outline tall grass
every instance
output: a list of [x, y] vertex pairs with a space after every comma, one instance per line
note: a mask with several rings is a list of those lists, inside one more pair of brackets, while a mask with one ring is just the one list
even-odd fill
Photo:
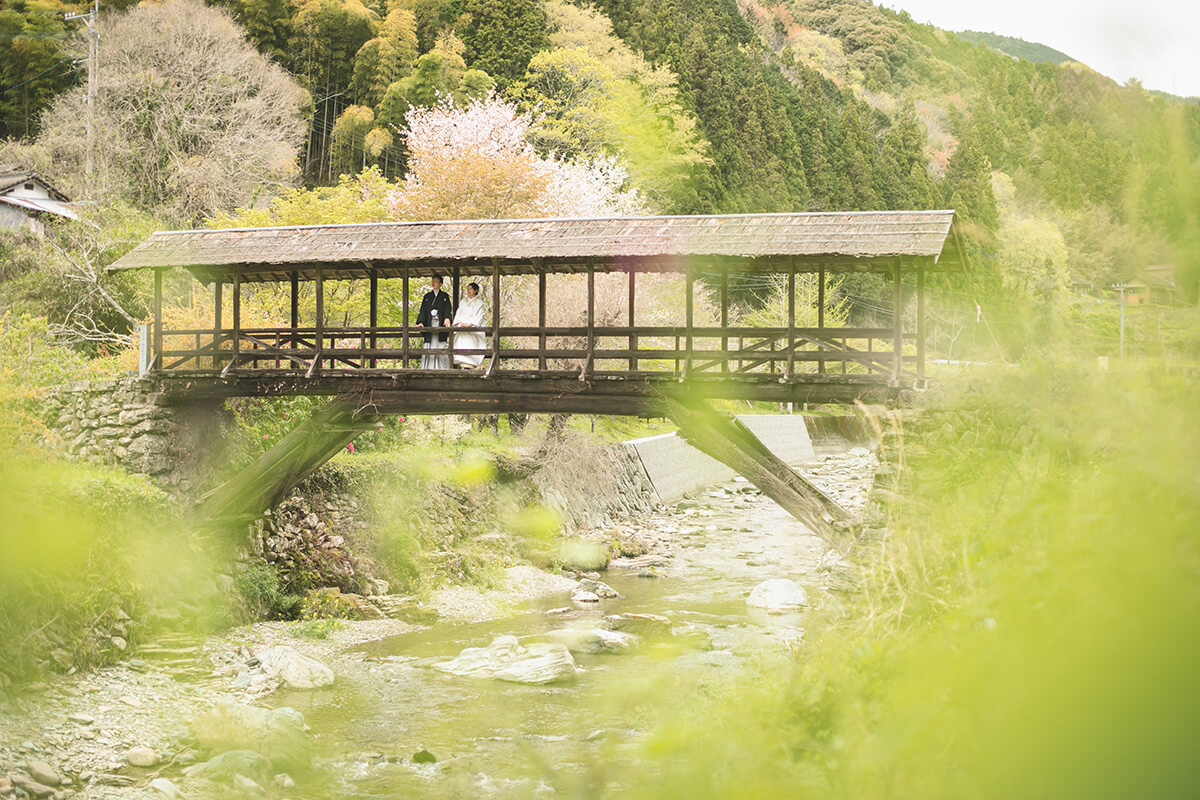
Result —
[[905, 463], [902, 491], [888, 496], [886, 530], [864, 540], [854, 554], [864, 577], [859, 590], [844, 598], [829, 597], [808, 617], [808, 642], [794, 659], [773, 663], [727, 682], [703, 681], [678, 693], [678, 708], [646, 743], [645, 775], [622, 776], [622, 796], [754, 798], [776, 796], [871, 798], [1194, 797], [1200, 793], [1200, 763], [1195, 759], [1194, 732], [1200, 705], [1200, 424], [1196, 381], [1147, 364], [1111, 372], [1047, 363], [1005, 372], [975, 375], [930, 400], [924, 412], [909, 416], [893, 456]]

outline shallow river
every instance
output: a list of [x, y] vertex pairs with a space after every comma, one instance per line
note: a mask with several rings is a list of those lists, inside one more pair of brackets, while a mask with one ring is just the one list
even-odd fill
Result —
[[[269, 702], [303, 711], [320, 757], [316, 781], [302, 783], [303, 793], [313, 797], [375, 798], [526, 797], [572, 792], [581, 785], [619, 784], [622, 765], [639, 758], [648, 731], [676, 711], [685, 686], [728, 678], [765, 655], [782, 653], [801, 636], [803, 612], [772, 615], [745, 606], [750, 589], [767, 578], [794, 578], [815, 601], [821, 594], [816, 570], [824, 548], [818, 538], [746, 483], [737, 482], [705, 494], [696, 505], [649, 521], [669, 543], [661, 552], [670, 557], [657, 578], [638, 577], [638, 570], [611, 569], [601, 578], [624, 596], [594, 604], [572, 604], [565, 594], [532, 603], [501, 620], [468, 624], [438, 621], [429, 628], [363, 645], [364, 661], [328, 690], [277, 693]], [[497, 635], [510, 634], [531, 642], [552, 628], [574, 626], [621, 612], [653, 613], [671, 619], [674, 635], [645, 640], [629, 654], [577, 655], [579, 680], [566, 686], [531, 686], [444, 674], [427, 666], [433, 661], [454, 658], [464, 648], [485, 646]], [[570, 605], [568, 613], [546, 613]]]

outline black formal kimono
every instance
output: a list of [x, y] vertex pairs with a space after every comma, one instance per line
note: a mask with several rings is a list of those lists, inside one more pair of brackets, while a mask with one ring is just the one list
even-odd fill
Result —
[[[424, 295], [416, 322], [426, 327], [433, 327], [432, 316], [432, 311], [436, 310], [438, 314], [437, 328], [441, 328], [447, 321], [452, 319], [453, 313], [450, 297], [445, 291], [440, 289], [435, 292], [431, 290]], [[440, 332], [435, 339], [439, 343], [446, 342], [446, 333]], [[433, 333], [423, 333], [425, 343], [430, 343], [433, 339]]]

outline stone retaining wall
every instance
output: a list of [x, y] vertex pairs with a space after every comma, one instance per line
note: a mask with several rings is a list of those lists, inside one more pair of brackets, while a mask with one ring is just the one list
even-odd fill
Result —
[[196, 473], [195, 446], [218, 421], [212, 409], [191, 409], [167, 405], [154, 380], [145, 378], [124, 378], [106, 381], [74, 383], [58, 388], [46, 398], [43, 417], [48, 429], [48, 444], [73, 460], [116, 465], [132, 473], [147, 475], [169, 490], [185, 491]]

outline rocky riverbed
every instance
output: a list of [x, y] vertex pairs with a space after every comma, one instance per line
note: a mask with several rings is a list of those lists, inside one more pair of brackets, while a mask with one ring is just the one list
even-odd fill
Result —
[[[389, 595], [365, 599], [381, 617], [343, 623], [322, 639], [303, 638], [295, 623], [262, 623], [210, 637], [168, 636], [109, 669], [59, 679], [0, 704], [0, 796], [136, 798], [259, 796], [280, 798], [530, 796], [559, 794], [583, 773], [638, 757], [640, 741], [671, 701], [661, 688], [694, 675], [732, 675], [750, 661], [784, 653], [803, 639], [806, 613], [846, 580], [847, 568], [837, 554], [745, 481], [737, 480], [654, 513], [589, 532], [594, 539], [636, 541], [640, 555], [614, 559], [603, 572], [553, 574], [528, 566], [508, 567], [501, 588], [447, 587], [421, 602]], [[818, 458], [804, 467], [810, 479], [851, 512], [862, 510], [874, 468], [873, 454], [857, 449]]]

